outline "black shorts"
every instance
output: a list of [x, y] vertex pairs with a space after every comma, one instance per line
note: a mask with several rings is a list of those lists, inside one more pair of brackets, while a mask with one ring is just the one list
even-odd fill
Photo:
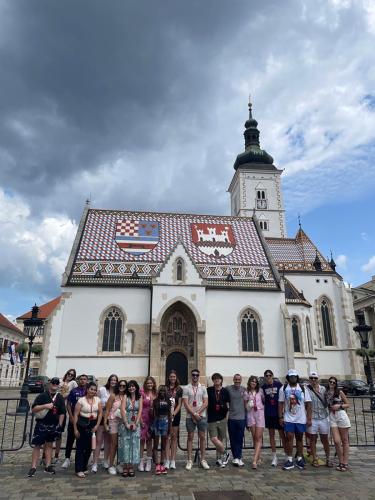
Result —
[[53, 442], [57, 439], [61, 437], [61, 433], [56, 432], [57, 424], [45, 424], [37, 421], [34, 430], [32, 441], [32, 445], [37, 446], [41, 446], [49, 442]]
[[279, 430], [283, 428], [282, 427], [279, 422], [279, 418], [276, 416], [265, 416], [265, 427], [269, 429], [275, 429]]
[[172, 427], [178, 427], [180, 424], [181, 416], [181, 412], [180, 412], [174, 416], [172, 423]]

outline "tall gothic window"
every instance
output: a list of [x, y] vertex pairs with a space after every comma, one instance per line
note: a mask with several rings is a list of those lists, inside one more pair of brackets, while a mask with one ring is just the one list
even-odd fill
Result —
[[241, 321], [242, 347], [242, 351], [255, 352], [260, 352], [259, 343], [259, 322], [254, 314], [251, 310], [247, 310], [242, 316]]
[[313, 348], [311, 330], [310, 321], [308, 317], [306, 317], [306, 330], [307, 338], [308, 352], [311, 354], [313, 354]]
[[299, 322], [297, 318], [293, 316], [292, 323], [292, 332], [293, 340], [294, 352], [299, 353], [301, 352], [300, 333]]
[[331, 310], [330, 305], [328, 299], [323, 298], [320, 305], [320, 309], [324, 341], [325, 346], [333, 346], [334, 344], [333, 339]]
[[112, 307], [108, 312], [105, 318], [104, 323], [103, 338], [102, 351], [107, 351], [112, 352], [117, 351], [121, 351], [122, 331], [123, 320], [121, 312], [116, 308]]
[[183, 263], [182, 259], [178, 259], [177, 261], [176, 270], [176, 277], [177, 281], [183, 281]]

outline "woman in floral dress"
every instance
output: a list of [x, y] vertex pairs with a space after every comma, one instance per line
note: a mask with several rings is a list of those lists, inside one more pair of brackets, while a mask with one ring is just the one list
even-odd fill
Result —
[[134, 466], [140, 463], [140, 424], [142, 412], [143, 401], [138, 384], [135, 380], [130, 380], [128, 384], [126, 396], [122, 401], [121, 406], [121, 410], [122, 422], [119, 426], [118, 439], [118, 457], [119, 461], [123, 466], [123, 477], [134, 477]]

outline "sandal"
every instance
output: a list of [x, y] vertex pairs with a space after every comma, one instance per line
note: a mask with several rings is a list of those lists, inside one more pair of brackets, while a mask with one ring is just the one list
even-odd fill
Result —
[[254, 462], [252, 464], [252, 469], [256, 470], [257, 468], [257, 464], [258, 463]]
[[312, 466], [316, 468], [320, 467], [319, 461], [318, 459], [314, 459], [311, 464]]
[[133, 466], [131, 466], [130, 468], [129, 466], [128, 473], [129, 477], [134, 477], [135, 475]]
[[329, 468], [332, 468], [333, 467], [333, 463], [330, 459], [326, 459], [325, 466]]
[[85, 472], [80, 472], [76, 473], [76, 476], [79, 478], [84, 478], [86, 477], [84, 473]]
[[347, 464], [340, 463], [336, 468], [336, 470], [341, 472], [345, 472], [349, 469], [347, 469]]
[[129, 471], [127, 466], [124, 466], [123, 469], [122, 476], [124, 477], [128, 477], [129, 475]]

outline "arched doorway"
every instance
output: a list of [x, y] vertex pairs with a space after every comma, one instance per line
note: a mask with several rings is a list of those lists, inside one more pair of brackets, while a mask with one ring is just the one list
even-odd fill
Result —
[[185, 385], [188, 383], [188, 362], [186, 356], [182, 352], [176, 351], [172, 351], [168, 356], [166, 360], [166, 379], [171, 370], [175, 370], [177, 372], [177, 376], [180, 382], [180, 384]]

